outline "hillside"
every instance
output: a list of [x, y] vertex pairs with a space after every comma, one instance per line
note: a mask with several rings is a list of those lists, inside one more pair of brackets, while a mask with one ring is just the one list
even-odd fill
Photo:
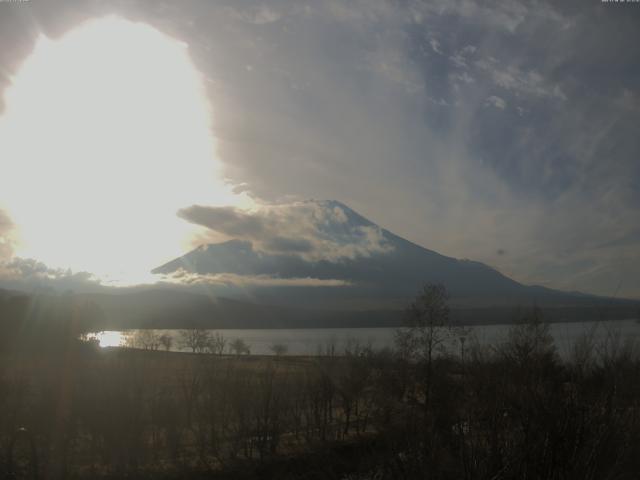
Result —
[[169, 275], [185, 272], [199, 276], [222, 276], [230, 274], [242, 277], [259, 277], [275, 279], [312, 279], [345, 282], [342, 286], [318, 286], [310, 287], [262, 284], [255, 286], [244, 284], [240, 289], [229, 283], [213, 282], [206, 286], [214, 294], [273, 304], [337, 309], [400, 308], [426, 283], [443, 283], [450, 293], [452, 306], [469, 308], [504, 307], [536, 303], [541, 306], [565, 307], [590, 306], [609, 301], [590, 295], [563, 292], [537, 286], [527, 286], [509, 278], [489, 266], [479, 262], [448, 257], [408, 241], [378, 226], [339, 202], [332, 201], [312, 202], [314, 207], [326, 212], [338, 210], [347, 220], [338, 224], [322, 224], [317, 227], [328, 241], [340, 245], [344, 244], [345, 231], [350, 232], [353, 238], [364, 229], [379, 233], [384, 250], [348, 258], [311, 260], [294, 252], [283, 253], [260, 250], [248, 240], [235, 239], [222, 243], [203, 245], [184, 255], [153, 270], [155, 274]]

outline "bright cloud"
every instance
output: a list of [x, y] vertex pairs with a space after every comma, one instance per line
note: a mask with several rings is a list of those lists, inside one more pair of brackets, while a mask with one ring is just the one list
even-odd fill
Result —
[[197, 285], [212, 286], [255, 287], [340, 287], [349, 286], [350, 282], [338, 279], [318, 279], [309, 277], [301, 278], [282, 278], [266, 275], [241, 275], [228, 273], [220, 274], [200, 274], [179, 270], [170, 274], [160, 276], [160, 281], [168, 283], [189, 286]]
[[343, 207], [333, 202], [301, 202], [293, 204], [264, 205], [252, 210], [242, 210], [231, 207], [218, 207], [194, 206], [180, 210], [179, 215], [186, 220], [232, 238], [251, 242], [255, 250], [267, 253], [299, 256], [308, 261], [326, 260], [336, 262], [345, 259], [352, 259], [390, 252], [393, 248], [385, 238], [380, 228], [363, 220], [349, 218]]

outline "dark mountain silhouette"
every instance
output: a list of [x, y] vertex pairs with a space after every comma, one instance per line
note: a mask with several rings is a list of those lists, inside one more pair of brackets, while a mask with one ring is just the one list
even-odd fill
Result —
[[[403, 321], [404, 308], [350, 309], [305, 308], [271, 305], [166, 288], [131, 288], [110, 293], [47, 295], [32, 295], [16, 292], [0, 292], [0, 348], [5, 341], [19, 348], [48, 345], [54, 347], [70, 337], [86, 331], [112, 330], [147, 328], [303, 328], [340, 327], [398, 327]], [[638, 306], [628, 302], [608, 302], [571, 306], [548, 306], [544, 308], [544, 318], [549, 321], [568, 321], [601, 320], [633, 318], [637, 313]], [[452, 321], [465, 325], [514, 322], [521, 318], [526, 309], [509, 306], [452, 308]]]
[[379, 229], [386, 244], [391, 247], [387, 252], [336, 260], [309, 261], [297, 254], [268, 253], [256, 250], [250, 241], [232, 240], [223, 243], [203, 245], [185, 255], [155, 269], [153, 273], [166, 274], [182, 271], [203, 275], [230, 274], [248, 276], [260, 275], [281, 279], [308, 278], [323, 280], [341, 280], [349, 282], [349, 286], [333, 287], [314, 287], [268, 286], [235, 288], [231, 285], [211, 285], [211, 291], [223, 295], [285, 305], [302, 305], [329, 308], [401, 307], [426, 283], [443, 283], [451, 295], [453, 306], [468, 307], [509, 306], [538, 304], [542, 306], [585, 306], [600, 302], [599, 297], [572, 292], [562, 292], [538, 286], [527, 286], [511, 279], [483, 263], [448, 257], [415, 244], [379, 227], [341, 203], [333, 201], [314, 202], [320, 208], [331, 210], [340, 208], [346, 216], [349, 228], [372, 227]]
[[308, 308], [297, 308], [260, 304], [221, 297], [216, 297], [184, 291], [163, 288], [159, 289], [140, 290], [114, 294], [99, 293], [79, 296], [98, 307], [105, 317], [101, 329], [152, 328], [276, 328], [324, 327], [398, 326], [402, 315], [396, 310], [358, 311], [332, 311]]

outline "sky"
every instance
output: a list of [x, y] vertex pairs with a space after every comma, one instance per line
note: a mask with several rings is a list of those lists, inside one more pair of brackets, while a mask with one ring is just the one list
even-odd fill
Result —
[[[183, 45], [207, 100], [214, 162], [219, 173], [216, 198], [179, 196], [162, 207], [171, 218], [188, 225], [195, 205], [269, 205], [264, 216], [305, 199], [335, 199], [399, 236], [446, 255], [484, 262], [520, 282], [605, 295], [640, 298], [640, 114], [640, 3], [602, 3], [598, 0], [557, 2], [531, 1], [411, 0], [215, 1], [194, 0], [34, 1], [0, 3], [0, 109], [8, 116], [7, 95], [42, 35], [56, 42], [87, 20], [116, 17], [150, 27]], [[0, 160], [0, 175], [10, 185], [30, 185], [22, 201], [42, 210], [43, 218], [67, 218], [46, 227], [46, 232], [75, 232], [83, 218], [47, 211], [47, 197], [57, 190], [36, 164], [26, 172], [5, 154]], [[62, 265], [46, 266], [36, 260], [16, 259], [19, 250], [10, 207], [0, 193], [0, 255], [25, 279], [37, 272], [81, 282], [92, 276], [77, 264], [70, 273]], [[200, 174], [180, 176], [178, 167], [161, 175], [162, 161], [147, 163], [130, 191], [146, 191], [152, 178], [165, 179], [143, 206], [173, 191], [202, 190]], [[129, 231], [146, 228], [141, 205], [123, 201], [112, 214], [126, 216], [128, 222], [103, 225], [110, 241], [144, 251]], [[65, 113], [61, 107], [41, 130], [31, 129], [32, 141]], [[160, 66], [149, 85], [170, 77]], [[155, 237], [144, 236], [144, 246], [164, 237], [159, 229]], [[106, 234], [101, 230], [89, 239], [97, 245]], [[181, 92], [189, 83], [169, 78]], [[185, 122], [163, 125], [166, 133]], [[196, 154], [203, 161], [207, 145]], [[30, 183], [29, 174], [42, 180]]]

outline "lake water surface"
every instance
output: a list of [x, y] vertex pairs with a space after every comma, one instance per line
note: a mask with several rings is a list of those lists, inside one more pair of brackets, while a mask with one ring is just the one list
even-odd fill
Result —
[[[271, 347], [276, 344], [286, 345], [288, 355], [315, 355], [333, 349], [336, 354], [342, 354], [349, 343], [356, 342], [377, 349], [393, 346], [396, 328], [320, 328], [316, 329], [238, 329], [210, 330], [211, 334], [220, 333], [227, 340], [227, 344], [236, 339], [240, 338], [248, 345], [252, 354], [265, 355], [272, 354]], [[588, 334], [592, 335], [596, 343], [617, 338], [622, 342], [629, 341], [640, 342], [640, 324], [635, 320], [618, 320], [620, 321], [555, 323], [550, 326], [557, 350], [564, 358], [568, 355], [575, 341]], [[495, 345], [505, 341], [510, 325], [484, 325], [480, 326], [467, 327], [466, 346], [476, 342], [482, 345]], [[127, 331], [103, 331], [90, 335], [97, 339], [102, 347], [125, 346], [143, 348], [141, 333], [137, 330]], [[153, 330], [156, 336], [165, 334], [172, 337], [172, 351], [184, 351], [189, 349], [181, 348], [179, 330]], [[451, 346], [456, 352], [460, 344], [454, 341]]]

